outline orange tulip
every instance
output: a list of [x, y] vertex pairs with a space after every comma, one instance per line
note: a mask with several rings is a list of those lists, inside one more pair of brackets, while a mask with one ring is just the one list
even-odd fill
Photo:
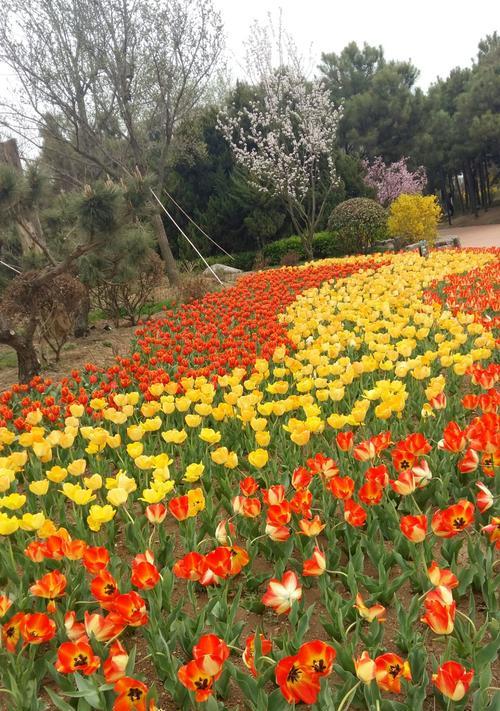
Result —
[[307, 577], [308, 576], [320, 576], [325, 572], [326, 568], [326, 562], [325, 557], [322, 551], [316, 546], [310, 559], [304, 561], [303, 566], [303, 575]]
[[[246, 639], [245, 648], [242, 657], [244, 663], [254, 677], [257, 677], [257, 671], [255, 667], [255, 635], [251, 635]], [[260, 634], [260, 646], [262, 655], [268, 655], [272, 649], [272, 641], [265, 639], [264, 635]]]
[[457, 535], [471, 524], [474, 518], [474, 505], [465, 499], [461, 499], [455, 504], [445, 509], [436, 511], [432, 518], [431, 525], [433, 531], [436, 536], [444, 538], [450, 538]]
[[476, 503], [478, 508], [481, 513], [483, 513], [492, 507], [494, 502], [494, 498], [492, 492], [481, 482], [476, 482], [476, 486], [480, 489], [479, 493], [476, 496]]
[[20, 634], [24, 641], [25, 645], [30, 644], [38, 645], [49, 641], [56, 635], [56, 626], [54, 621], [44, 613], [33, 613], [31, 614], [25, 614], [22, 619], [20, 625]]
[[282, 503], [285, 499], [286, 495], [286, 488], [282, 485], [273, 485], [266, 490], [262, 490], [264, 503], [268, 506], [270, 506]]
[[142, 626], [148, 622], [148, 615], [144, 599], [134, 591], [126, 593], [118, 595], [113, 601], [112, 612], [118, 616], [127, 625], [134, 627]]
[[318, 515], [317, 515], [311, 520], [302, 519], [299, 521], [300, 533], [309, 537], [315, 537], [319, 535], [324, 529], [327, 525], [322, 523]]
[[[182, 685], [188, 689], [195, 692], [195, 700], [200, 703], [205, 701], [213, 694], [213, 687], [215, 680], [212, 674], [205, 670], [203, 658], [197, 660], [193, 659], [187, 664], [180, 667], [177, 674], [179, 680]], [[219, 670], [222, 671], [222, 663]]]
[[471, 473], [477, 470], [479, 463], [479, 455], [473, 448], [468, 448], [465, 452], [462, 458], [457, 462], [457, 467], [461, 473]]
[[287, 656], [280, 660], [276, 666], [275, 673], [275, 678], [286, 701], [291, 704], [302, 703], [311, 705], [315, 703], [320, 689], [320, 683], [318, 674], [310, 672], [307, 666], [299, 661], [298, 656]]
[[425, 614], [420, 620], [425, 623], [437, 634], [452, 634], [454, 627], [454, 622], [456, 610], [456, 603], [454, 600], [450, 589], [442, 585], [437, 587], [426, 595], [424, 600]]
[[303, 490], [308, 488], [312, 480], [312, 473], [305, 467], [299, 467], [292, 473], [291, 483], [292, 487], [297, 491]]
[[208, 553], [205, 557], [205, 561], [211, 571], [218, 577], [224, 579], [231, 575], [231, 551], [229, 547], [221, 546]]
[[337, 476], [330, 480], [328, 484], [328, 487], [335, 498], [344, 500], [349, 499], [353, 496], [355, 485], [354, 481], [350, 476], [343, 477]]
[[10, 653], [15, 653], [20, 637], [20, 626], [25, 614], [21, 612], [14, 615], [9, 621], [3, 624], [1, 637], [2, 641], [2, 646]]
[[103, 665], [103, 671], [105, 679], [107, 683], [114, 683], [125, 676], [127, 664], [128, 664], [129, 656], [126, 650], [118, 640], [116, 640], [110, 645], [109, 654]]
[[231, 575], [238, 575], [241, 571], [250, 561], [250, 557], [247, 551], [239, 546], [233, 545], [229, 547], [231, 555]]
[[489, 524], [481, 528], [481, 532], [486, 533], [489, 537], [490, 543], [495, 543], [495, 547], [500, 550], [500, 517], [491, 517]]
[[224, 641], [215, 634], [208, 634], [202, 636], [193, 648], [192, 653], [193, 659], [198, 661], [202, 660], [204, 670], [210, 673], [216, 681], [222, 673], [222, 666], [230, 654], [230, 650]]
[[116, 581], [109, 571], [103, 569], [98, 575], [93, 578], [90, 584], [90, 591], [94, 598], [100, 602], [104, 609], [109, 609], [109, 606], [119, 593], [118, 586]]
[[400, 520], [400, 530], [407, 539], [414, 543], [419, 543], [426, 539], [427, 527], [427, 518], [425, 514], [415, 516], [411, 515], [404, 516]]
[[344, 504], [344, 520], [350, 525], [354, 527], [359, 527], [363, 526], [366, 521], [367, 515], [366, 511], [358, 504], [351, 499], [347, 499]]
[[371, 622], [376, 619], [381, 623], [385, 621], [386, 617], [385, 616], [386, 608], [378, 603], [370, 607], [366, 606], [360, 593], [358, 593], [356, 597], [356, 603], [354, 606], [358, 611], [361, 616]]
[[87, 547], [83, 555], [83, 564], [88, 571], [93, 574], [97, 574], [106, 568], [109, 563], [110, 555], [107, 549], [103, 547]]
[[209, 568], [205, 556], [197, 552], [190, 552], [181, 559], [176, 562], [173, 567], [173, 572], [176, 577], [194, 581], [199, 581], [205, 575]]
[[291, 511], [290, 504], [286, 501], [269, 506], [267, 510], [267, 523], [268, 523], [274, 526], [283, 526], [289, 523], [291, 519]]
[[160, 580], [160, 576], [159, 572], [154, 564], [147, 561], [142, 561], [132, 565], [131, 584], [139, 589], [148, 590], [153, 589]]
[[255, 492], [259, 490], [259, 485], [256, 480], [252, 476], [248, 476], [240, 482], [240, 489], [243, 495], [249, 497], [247, 496], [252, 496]]
[[70, 540], [64, 540], [62, 546], [64, 555], [67, 559], [75, 561], [82, 559], [84, 554], [87, 547], [87, 543], [83, 540], [79, 539], [74, 539]]
[[0, 595], [0, 618], [4, 617], [11, 606], [12, 602], [8, 596], [4, 595]]
[[110, 613], [105, 617], [97, 613], [93, 613], [85, 612], [84, 619], [84, 623], [85, 631], [88, 637], [93, 637], [100, 642], [106, 642], [120, 634], [125, 629], [126, 624], [119, 616], [114, 613]]
[[296, 492], [290, 501], [290, 507], [293, 512], [306, 518], [312, 518], [312, 513], [311, 509], [312, 501], [312, 494], [308, 489], [303, 489]]
[[443, 439], [439, 441], [438, 446], [441, 449], [455, 453], [462, 451], [465, 447], [467, 441], [465, 431], [462, 431], [455, 421], [450, 421], [447, 425], [443, 433]]
[[76, 642], [65, 642], [60, 645], [57, 654], [57, 658], [54, 665], [56, 669], [59, 673], [67, 674], [76, 672], [84, 674], [88, 676], [94, 673], [100, 666], [100, 658], [95, 655], [85, 636]]
[[360, 488], [358, 492], [358, 496], [361, 501], [367, 505], [371, 506], [379, 504], [382, 498], [383, 494], [383, 489], [378, 482], [374, 481], [366, 481]]
[[168, 508], [171, 514], [176, 520], [181, 521], [186, 520], [189, 516], [189, 500], [187, 495], [173, 498], [168, 502]]
[[401, 689], [401, 679], [411, 680], [411, 673], [409, 664], [397, 655], [389, 652], [381, 655], [375, 658], [375, 677], [377, 684], [381, 689], [395, 693], [400, 693]]
[[389, 475], [388, 470], [386, 465], [382, 464], [377, 466], [371, 467], [365, 472], [365, 477], [366, 481], [372, 481], [377, 483], [383, 488], [385, 488], [389, 482]]
[[320, 640], [316, 640], [303, 644], [300, 648], [297, 655], [297, 659], [300, 664], [306, 667], [311, 674], [316, 674], [321, 677], [329, 675], [332, 671], [336, 653], [334, 648]]
[[327, 481], [338, 475], [339, 471], [339, 466], [334, 460], [321, 454], [317, 454], [312, 458], [308, 459], [306, 463], [308, 467], [313, 474], [318, 474]]
[[427, 570], [427, 574], [429, 579], [434, 586], [444, 586], [451, 589], [458, 587], [459, 582], [457, 578], [450, 569], [441, 569], [435, 561], [432, 561], [431, 565]]
[[69, 640], [73, 642], [77, 641], [86, 634], [85, 625], [76, 621], [76, 614], [74, 611], [70, 611], [65, 614], [64, 621], [65, 628], [66, 634]]
[[338, 448], [342, 451], [349, 451], [353, 446], [354, 439], [354, 435], [352, 431], [348, 431], [342, 432], [342, 431], [337, 433], [336, 438], [336, 443]]
[[162, 523], [165, 519], [167, 514], [167, 510], [166, 506], [162, 503], [158, 503], [154, 504], [151, 504], [146, 507], [145, 512], [146, 517], [149, 522], [154, 525], [158, 525]]
[[147, 710], [146, 703], [146, 697], [148, 693], [148, 687], [142, 682], [130, 677], [125, 676], [118, 679], [114, 686], [114, 690], [118, 695], [114, 703], [112, 711], [152, 711], [155, 707], [154, 701], [150, 700]]
[[261, 503], [259, 499], [255, 498], [249, 498], [237, 495], [239, 496], [234, 497], [232, 501], [233, 510], [235, 514], [240, 514], [249, 518], [256, 518], [261, 513]]
[[432, 675], [432, 682], [444, 696], [455, 702], [461, 701], [468, 691], [474, 676], [474, 670], [467, 671], [461, 664], [453, 661], [448, 661], [441, 664], [436, 673]]

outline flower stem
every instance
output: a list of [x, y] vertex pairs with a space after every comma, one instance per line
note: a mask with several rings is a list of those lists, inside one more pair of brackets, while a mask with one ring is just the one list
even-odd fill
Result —
[[341, 701], [336, 711], [343, 711], [348, 708], [357, 689], [360, 685], [362, 681], [358, 681], [355, 686], [350, 689], [345, 695]]

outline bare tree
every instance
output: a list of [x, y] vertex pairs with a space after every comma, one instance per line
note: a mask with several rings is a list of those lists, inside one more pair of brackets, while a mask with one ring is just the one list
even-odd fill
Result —
[[[81, 183], [109, 175], [116, 179], [137, 170], [155, 175], [155, 187], [161, 190], [167, 169], [170, 151], [177, 127], [204, 98], [223, 51], [223, 33], [221, 21], [210, 0], [49, 0], [5, 0], [0, 25], [0, 59], [13, 70], [20, 88], [18, 95], [10, 102], [4, 102], [0, 123], [39, 146], [39, 135], [50, 136], [50, 151], [78, 161]], [[160, 214], [155, 212], [153, 219], [156, 236], [169, 278], [175, 284], [178, 280], [178, 273]]]

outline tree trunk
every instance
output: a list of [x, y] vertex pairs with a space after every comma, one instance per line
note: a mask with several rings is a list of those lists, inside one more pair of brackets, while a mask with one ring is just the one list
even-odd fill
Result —
[[465, 211], [464, 199], [462, 193], [462, 192], [458, 178], [459, 177], [455, 174], [454, 179], [455, 177], [455, 181], [456, 191], [458, 195], [461, 209], [461, 212], [464, 213]]
[[173, 286], [177, 286], [180, 280], [178, 270], [176, 264], [166, 233], [160, 213], [155, 213], [153, 217], [153, 224], [161, 256], [165, 263], [165, 268], [169, 281]]
[[314, 257], [313, 252], [313, 242], [314, 232], [312, 233], [303, 233], [302, 238], [302, 243], [304, 251], [305, 256], [307, 261], [312, 261]]
[[475, 179], [472, 172], [470, 161], [466, 161], [465, 166], [464, 173], [465, 183], [467, 187], [468, 202], [470, 211], [477, 217], [478, 217], [477, 197]]
[[491, 190], [490, 185], [489, 170], [488, 161], [485, 157], [484, 162], [484, 168], [486, 187], [487, 198], [488, 202], [488, 206], [491, 207], [492, 203]]
[[85, 295], [82, 299], [77, 311], [74, 322], [74, 336], [78, 338], [86, 336], [89, 331], [89, 314], [91, 305], [88, 290], [87, 290]]
[[20, 383], [28, 383], [32, 378], [40, 373], [41, 368], [41, 364], [36, 351], [32, 340], [27, 338], [25, 339], [19, 339], [17, 343], [14, 347], [17, 353], [18, 365], [18, 378]]

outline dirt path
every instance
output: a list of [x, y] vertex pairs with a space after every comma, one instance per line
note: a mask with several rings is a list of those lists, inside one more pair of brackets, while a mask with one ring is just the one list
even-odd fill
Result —
[[500, 224], [492, 224], [490, 225], [483, 225], [463, 227], [451, 227], [439, 230], [439, 236], [450, 235], [459, 237], [462, 247], [500, 247]]

